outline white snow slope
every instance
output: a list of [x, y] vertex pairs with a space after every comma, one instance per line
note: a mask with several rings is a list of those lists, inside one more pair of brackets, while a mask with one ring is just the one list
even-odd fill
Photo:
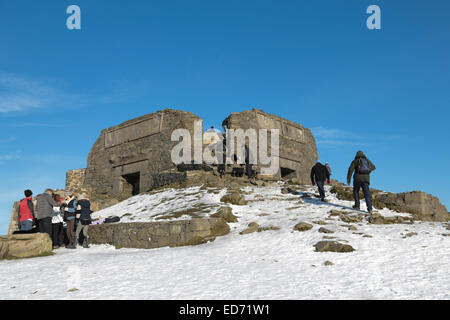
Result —
[[[147, 250], [141, 249], [119, 249], [105, 245], [94, 245], [89, 249], [58, 249], [53, 256], [0, 262], [0, 299], [450, 299], [450, 239], [446, 224], [419, 222], [413, 224], [373, 225], [363, 222], [355, 225], [358, 230], [353, 232], [337, 217], [332, 220], [326, 220], [331, 209], [348, 211], [353, 203], [339, 200], [328, 193], [329, 204], [307, 198], [303, 204], [299, 196], [290, 194], [283, 195], [279, 184], [273, 186], [242, 189], [249, 203], [244, 206], [232, 206], [234, 214], [239, 217], [239, 222], [230, 224], [232, 232], [209, 243], [196, 246]], [[215, 194], [194, 187], [181, 190], [166, 190], [150, 195], [139, 195], [95, 214], [104, 217], [129, 213], [122, 221], [150, 221], [171, 211], [179, 211], [200, 204], [212, 207], [203, 214], [207, 216], [215, 212], [225, 191]], [[314, 253], [314, 244], [323, 239], [324, 234], [317, 231], [321, 226], [336, 232], [326, 236], [334, 236], [357, 249], [351, 253]], [[252, 221], [256, 221], [262, 226], [275, 226], [281, 229], [238, 235]], [[297, 222], [307, 222], [313, 224], [313, 229], [304, 232], [292, 231]], [[395, 214], [384, 208], [380, 213], [386, 216]], [[318, 220], [326, 221], [326, 225], [314, 224]], [[323, 265], [326, 260], [333, 262], [331, 266]], [[411, 231], [418, 234], [404, 238]], [[373, 237], [362, 237], [368, 234]]]

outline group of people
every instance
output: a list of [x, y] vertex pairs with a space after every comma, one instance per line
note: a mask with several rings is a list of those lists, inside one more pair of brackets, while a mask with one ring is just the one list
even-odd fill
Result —
[[66, 191], [63, 198], [51, 189], [46, 189], [45, 192], [36, 196], [36, 205], [34, 205], [32, 198], [33, 194], [31, 190], [24, 190], [25, 198], [20, 201], [19, 206], [18, 215], [19, 233], [39, 232], [48, 234], [52, 241], [53, 250], [65, 245], [66, 248], [75, 249], [80, 239], [81, 233], [83, 234], [82, 244], [84, 248], [89, 248], [89, 242], [88, 227], [92, 223], [91, 216], [90, 202], [84, 194], [80, 194], [77, 198], [70, 191]]
[[[347, 177], [347, 184], [350, 185], [352, 174], [353, 176], [353, 194], [355, 203], [353, 206], [354, 209], [360, 210], [359, 190], [362, 189], [366, 203], [367, 211], [371, 214], [373, 210], [370, 190], [369, 186], [370, 184], [370, 173], [376, 169], [375, 165], [367, 158], [363, 151], [358, 151], [348, 170]], [[312, 167], [310, 177], [313, 185], [317, 185], [321, 201], [325, 201], [325, 191], [324, 189], [325, 181], [330, 184], [331, 169], [328, 163], [324, 165], [318, 160], [316, 164]]]

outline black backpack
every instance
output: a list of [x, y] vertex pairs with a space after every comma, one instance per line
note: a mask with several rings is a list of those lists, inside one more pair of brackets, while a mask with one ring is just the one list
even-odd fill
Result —
[[371, 171], [371, 166], [368, 160], [369, 159], [363, 158], [359, 158], [358, 160], [357, 169], [358, 173], [363, 174], [369, 174]]
[[120, 218], [117, 216], [112, 216], [114, 217], [109, 217], [105, 219], [104, 223], [115, 223], [120, 221]]

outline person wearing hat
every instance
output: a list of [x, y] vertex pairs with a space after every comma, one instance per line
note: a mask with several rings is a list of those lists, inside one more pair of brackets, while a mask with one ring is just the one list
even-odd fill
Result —
[[83, 248], [89, 248], [89, 243], [88, 228], [91, 223], [91, 214], [92, 212], [90, 208], [90, 202], [85, 194], [81, 194], [78, 196], [77, 207], [77, 217], [79, 220], [77, 225], [75, 237], [73, 243], [74, 244], [68, 248], [76, 249], [78, 242], [79, 237], [81, 232], [83, 232], [84, 239], [83, 242]]
[[317, 163], [312, 167], [310, 176], [311, 180], [313, 186], [317, 184], [321, 201], [325, 201], [325, 192], [324, 188], [325, 180], [327, 180], [327, 183], [330, 184], [330, 175], [326, 167], [318, 160], [317, 159]]
[[33, 226], [33, 222], [35, 218], [34, 207], [32, 200], [32, 191], [30, 190], [25, 190], [24, 192], [25, 198], [21, 200], [20, 201], [18, 213], [18, 220], [19, 230], [22, 231], [31, 231]]
[[72, 247], [74, 243], [75, 227], [75, 223], [77, 204], [77, 200], [75, 196], [70, 191], [66, 191], [68, 192], [65, 192], [64, 211], [64, 218], [66, 222], [67, 234], [67, 235], [69, 242], [66, 247], [68, 248]]
[[51, 240], [52, 236], [52, 219], [54, 210], [53, 208], [62, 205], [53, 199], [53, 193], [54, 193], [52, 189], [46, 189], [44, 193], [37, 195], [36, 200], [36, 217], [38, 221], [39, 229], [39, 233], [47, 233]]

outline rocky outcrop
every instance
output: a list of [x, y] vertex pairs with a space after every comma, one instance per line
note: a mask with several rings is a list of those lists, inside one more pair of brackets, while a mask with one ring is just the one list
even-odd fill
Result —
[[12, 235], [14, 231], [19, 230], [18, 215], [18, 211], [20, 203], [17, 201], [18, 202], [14, 202], [11, 214], [10, 222], [8, 230], [8, 235]]
[[425, 221], [438, 221], [445, 222], [450, 220], [450, 216], [445, 206], [441, 204], [439, 199], [429, 194], [419, 191], [411, 191], [413, 192], [397, 193], [399, 194], [384, 192], [378, 192], [373, 197], [373, 203], [375, 207], [380, 208], [386, 207], [387, 208], [397, 212], [404, 212], [411, 213], [415, 219]]
[[318, 232], [323, 233], [334, 233], [334, 231], [328, 229], [323, 227], [319, 228]]
[[50, 237], [45, 233], [35, 233], [31, 234], [19, 234], [4, 236], [0, 236], [0, 259], [12, 259], [29, 258], [50, 255], [52, 251], [52, 243]]
[[103, 224], [90, 226], [89, 230], [89, 234], [92, 244], [108, 244], [113, 245], [117, 248], [139, 248], [148, 249], [168, 246], [172, 247], [201, 244], [210, 241], [214, 241], [216, 237], [225, 235], [229, 233], [230, 229], [226, 222], [222, 219], [212, 218], [208, 219], [204, 218], [196, 218], [189, 220], [185, 220], [154, 222], [130, 223], [123, 223]]
[[314, 245], [315, 247], [315, 251], [318, 252], [353, 252], [355, 249], [351, 246], [347, 244], [343, 244], [339, 242], [335, 241], [320, 241]]
[[225, 195], [220, 199], [221, 202], [228, 203], [236, 205], [246, 205], [247, 203], [244, 196], [239, 193], [235, 192], [233, 192], [233, 193]]
[[360, 214], [350, 214], [346, 212], [342, 212], [339, 216], [342, 221], [346, 223], [355, 223], [362, 222], [364, 218], [364, 215]]
[[233, 223], [238, 222], [238, 220], [236, 216], [232, 213], [232, 208], [228, 207], [222, 207], [218, 209], [216, 213], [211, 215], [211, 217], [216, 218], [221, 218], [225, 220], [225, 221], [229, 223]]
[[[416, 191], [401, 193], [393, 193], [385, 192], [375, 189], [371, 189], [372, 199], [373, 206], [378, 209], [387, 208], [397, 212], [409, 213], [413, 215], [415, 220], [430, 221], [438, 221], [443, 222], [450, 221], [450, 216], [445, 206], [441, 204], [439, 199], [429, 194], [420, 191]], [[336, 194], [337, 198], [342, 200], [353, 201], [353, 188], [334, 181], [332, 184], [331, 192]], [[362, 192], [360, 192], [360, 198], [364, 199]]]
[[403, 224], [401, 223], [410, 224], [414, 221], [410, 218], [401, 216], [385, 217], [378, 213], [373, 213], [369, 220], [369, 223], [374, 224]]
[[251, 222], [246, 229], [240, 232], [241, 235], [249, 234], [251, 233], [258, 232], [259, 228], [259, 224], [256, 222]]
[[294, 230], [297, 231], [302, 231], [300, 232], [307, 231], [313, 228], [314, 227], [310, 224], [303, 222], [302, 222], [298, 223], [298, 224], [294, 226]]

